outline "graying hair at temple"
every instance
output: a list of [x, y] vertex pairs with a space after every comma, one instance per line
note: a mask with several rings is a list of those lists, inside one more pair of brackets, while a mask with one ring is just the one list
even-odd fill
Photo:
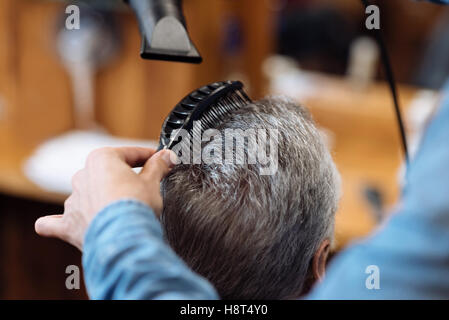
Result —
[[333, 239], [334, 218], [340, 196], [340, 177], [322, 137], [307, 110], [286, 98], [280, 97], [270, 97], [250, 104], [233, 113], [217, 127], [218, 130], [259, 128], [279, 130], [278, 153], [278, 171], [273, 175], [259, 175], [259, 164], [207, 164], [177, 165], [163, 181], [162, 188], [164, 206], [161, 219], [167, 241], [192, 269], [211, 281], [223, 299], [281, 299], [297, 297], [307, 289], [313, 256], [321, 242], [326, 238]]

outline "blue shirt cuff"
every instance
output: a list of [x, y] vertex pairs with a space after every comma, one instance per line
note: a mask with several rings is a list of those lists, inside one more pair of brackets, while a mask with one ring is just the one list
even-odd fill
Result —
[[106, 207], [95, 217], [86, 233], [84, 244], [83, 263], [86, 285], [89, 295], [93, 299], [162, 299], [166, 300], [181, 299], [217, 299], [218, 297], [213, 287], [203, 278], [192, 272], [164, 240], [161, 225], [151, 209], [146, 205], [135, 200], [121, 200]]

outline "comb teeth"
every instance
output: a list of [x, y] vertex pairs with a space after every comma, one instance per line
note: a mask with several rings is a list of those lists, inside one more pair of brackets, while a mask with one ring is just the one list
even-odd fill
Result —
[[249, 102], [240, 98], [239, 91], [229, 94], [225, 97], [224, 97], [215, 104], [211, 106], [209, 110], [204, 113], [201, 123], [204, 131], [208, 129], [214, 128], [218, 125], [230, 114], [234, 111], [242, 107], [242, 105]]
[[[188, 131], [191, 137], [193, 134], [201, 136], [202, 132], [208, 129], [215, 128], [232, 112], [251, 102], [251, 100], [243, 90], [243, 84], [238, 81], [228, 81], [224, 82], [216, 82], [200, 88], [194, 91], [187, 96], [175, 107], [166, 119], [163, 125], [161, 133], [159, 150], [164, 148], [171, 149], [178, 143], [179, 134], [183, 128]], [[197, 126], [193, 126], [193, 121], [201, 121], [201, 132]]]

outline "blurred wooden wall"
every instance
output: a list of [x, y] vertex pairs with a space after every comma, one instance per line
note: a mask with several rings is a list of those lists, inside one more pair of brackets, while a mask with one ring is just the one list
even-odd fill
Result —
[[[185, 11], [191, 36], [204, 58], [204, 64], [196, 65], [141, 60], [139, 56], [140, 36], [135, 18], [130, 11], [116, 13], [120, 26], [122, 46], [118, 58], [99, 72], [96, 81], [96, 112], [98, 121], [113, 134], [135, 138], [157, 138], [164, 118], [175, 104], [188, 92], [206, 83], [223, 79], [225, 75], [222, 65], [222, 43], [224, 35], [223, 22], [227, 10], [237, 10], [236, 15], [242, 17], [246, 41], [245, 68], [254, 96], [262, 96], [265, 85], [259, 65], [272, 50], [271, 25], [269, 20], [270, 10], [256, 0], [235, 1], [221, 0], [214, 1], [202, 0], [184, 0]], [[58, 17], [64, 16], [65, 6], [59, 2], [31, 0], [0, 0], [0, 94], [6, 102], [8, 116], [2, 124], [11, 127], [21, 143], [32, 147], [48, 138], [73, 128], [72, 109], [72, 96], [70, 80], [58, 58], [55, 48], [55, 36]]]
[[[433, 3], [427, 0], [418, 1], [412, 0], [376, 0], [371, 2], [379, 6], [381, 15], [381, 28], [386, 40], [394, 69], [396, 77], [399, 82], [410, 83], [413, 78], [416, 74], [417, 69], [423, 57], [425, 48], [428, 44], [427, 40], [439, 18], [448, 13], [449, 7]], [[311, 2], [322, 5], [335, 7], [348, 16], [350, 20], [354, 21], [363, 28], [365, 16], [363, 8], [360, 0], [311, 0]]]

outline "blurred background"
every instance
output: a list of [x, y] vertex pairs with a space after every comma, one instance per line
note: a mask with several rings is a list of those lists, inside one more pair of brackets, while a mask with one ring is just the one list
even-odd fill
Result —
[[[391, 211], [398, 198], [402, 179], [403, 159], [390, 93], [383, 77], [378, 46], [365, 26], [366, 14], [359, 0], [184, 0], [184, 9], [190, 34], [205, 61], [200, 65], [151, 61], [145, 61], [139, 58], [140, 37], [135, 16], [121, 1], [96, 1], [0, 0], [0, 299], [82, 299], [87, 297], [84, 289], [66, 290], [66, 265], [81, 265], [81, 253], [59, 241], [39, 238], [34, 232], [34, 221], [38, 216], [62, 213], [64, 200], [70, 191], [70, 177], [80, 167], [90, 149], [105, 145], [155, 145], [165, 117], [176, 103], [190, 91], [210, 82], [228, 79], [242, 80], [254, 100], [269, 94], [287, 94], [309, 108], [324, 133], [343, 177], [343, 197], [337, 217], [337, 251], [371, 232]], [[381, 27], [388, 45], [399, 86], [401, 101], [412, 151], [416, 146], [427, 120], [438, 104], [438, 91], [449, 74], [449, 8], [408, 0], [379, 0]], [[66, 7], [71, 4], [81, 5], [81, 31], [68, 32], [65, 28]]]

